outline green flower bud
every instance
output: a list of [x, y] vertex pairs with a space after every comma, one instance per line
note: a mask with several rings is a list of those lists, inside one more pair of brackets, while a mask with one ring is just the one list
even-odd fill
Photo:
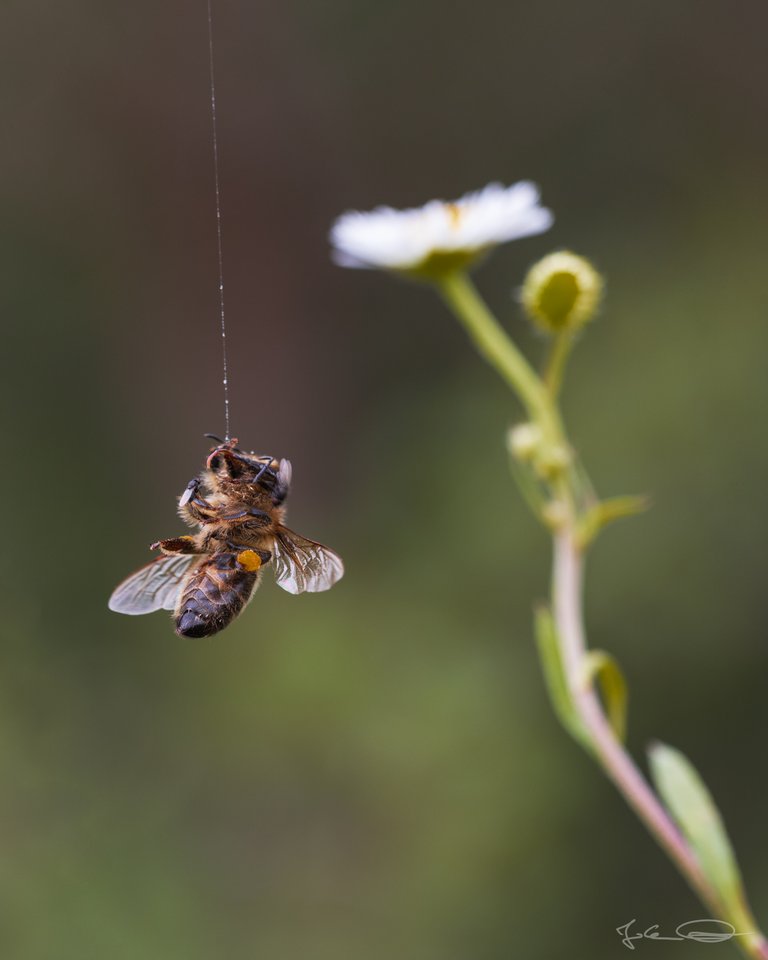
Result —
[[594, 316], [603, 292], [603, 280], [588, 260], [568, 251], [558, 251], [543, 258], [529, 270], [522, 288], [522, 302], [526, 312], [534, 324], [549, 333], [578, 330]]
[[534, 464], [537, 472], [544, 480], [555, 480], [567, 470], [571, 463], [571, 455], [568, 449], [560, 445], [553, 445], [540, 448], [537, 452]]
[[529, 462], [534, 459], [541, 445], [542, 435], [540, 428], [535, 423], [522, 423], [512, 427], [508, 432], [507, 439], [509, 452], [520, 462]]

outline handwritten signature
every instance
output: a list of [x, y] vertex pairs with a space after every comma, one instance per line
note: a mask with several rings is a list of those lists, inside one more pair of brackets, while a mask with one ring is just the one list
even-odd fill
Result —
[[635, 941], [639, 940], [670, 941], [677, 941], [690, 940], [702, 943], [716, 943], [726, 941], [738, 936], [751, 936], [751, 933], [737, 933], [735, 927], [726, 921], [714, 919], [704, 919], [688, 921], [680, 924], [676, 927], [673, 936], [663, 936], [659, 931], [659, 924], [653, 924], [643, 931], [631, 932], [638, 920], [634, 919], [615, 929], [621, 937], [621, 943], [631, 950], [636, 950]]

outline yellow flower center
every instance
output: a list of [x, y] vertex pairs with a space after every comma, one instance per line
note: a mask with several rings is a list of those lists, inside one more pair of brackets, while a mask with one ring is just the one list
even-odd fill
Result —
[[446, 203], [445, 208], [449, 218], [450, 225], [453, 229], [457, 229], [459, 227], [462, 216], [462, 210], [457, 203]]

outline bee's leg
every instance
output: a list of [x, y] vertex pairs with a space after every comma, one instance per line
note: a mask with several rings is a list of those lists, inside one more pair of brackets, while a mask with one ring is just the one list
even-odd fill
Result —
[[184, 493], [179, 497], [179, 512], [188, 515], [194, 520], [202, 521], [202, 518], [197, 516], [198, 511], [212, 512], [213, 508], [204, 497], [197, 496], [200, 489], [201, 481], [199, 477], [193, 477], [189, 482], [184, 489]]
[[247, 508], [232, 514], [218, 514], [213, 518], [218, 521], [234, 521], [252, 517], [257, 519], [260, 525], [266, 525], [271, 522], [271, 516], [266, 512], [256, 508]]
[[181, 536], [157, 541], [151, 544], [150, 549], [159, 549], [165, 554], [198, 554], [204, 552], [200, 550], [195, 538], [191, 536]]
[[202, 500], [193, 500], [184, 505], [179, 512], [182, 517], [191, 519], [194, 523], [205, 524], [218, 518], [215, 509]]
[[267, 457], [257, 473], [251, 482], [254, 483], [258, 483], [263, 475], [268, 471], [275, 477], [274, 471], [271, 468], [271, 464], [275, 459], [271, 457]]
[[187, 486], [179, 501], [180, 514], [187, 517], [196, 523], [204, 524], [219, 518], [217, 509], [204, 498], [198, 495], [198, 491], [201, 484], [200, 478], [194, 478]]

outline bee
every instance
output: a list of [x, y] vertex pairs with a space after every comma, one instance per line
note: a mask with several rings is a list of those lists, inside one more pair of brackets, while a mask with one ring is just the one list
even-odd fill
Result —
[[178, 514], [197, 533], [156, 541], [149, 549], [160, 549], [161, 555], [120, 583], [109, 598], [109, 609], [134, 616], [162, 609], [172, 610], [176, 634], [186, 637], [210, 637], [229, 625], [245, 608], [259, 584], [264, 567], [272, 566], [277, 584], [291, 594], [326, 591], [344, 575], [342, 559], [328, 547], [299, 535], [285, 526], [285, 502], [293, 473], [289, 460], [244, 453], [235, 439], [223, 441], [209, 434], [217, 443], [207, 458], [204, 471], [187, 485], [178, 502]]

